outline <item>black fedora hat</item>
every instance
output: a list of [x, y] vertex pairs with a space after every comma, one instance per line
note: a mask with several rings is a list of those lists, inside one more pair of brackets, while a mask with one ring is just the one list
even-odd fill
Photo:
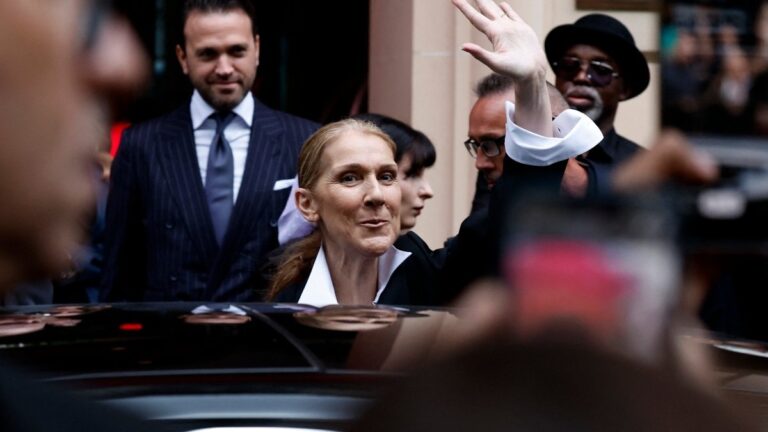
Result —
[[573, 45], [580, 44], [592, 45], [603, 50], [614, 59], [621, 69], [621, 74], [629, 90], [629, 99], [643, 92], [649, 83], [650, 75], [647, 61], [643, 55], [637, 48], [630, 32], [621, 22], [610, 16], [602, 14], [589, 14], [580, 18], [573, 24], [560, 25], [549, 32], [545, 40], [545, 51], [550, 64], [560, 59], [564, 52]]

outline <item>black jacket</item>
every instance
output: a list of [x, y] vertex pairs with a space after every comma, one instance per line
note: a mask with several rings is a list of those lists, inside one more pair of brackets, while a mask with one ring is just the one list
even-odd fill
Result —
[[639, 151], [644, 150], [641, 146], [616, 133], [615, 129], [612, 129], [606, 133], [603, 140], [595, 147], [589, 151], [585, 157], [578, 157], [577, 160], [583, 164], [587, 170], [589, 179], [588, 196], [598, 196], [611, 193], [610, 180], [614, 170], [617, 166], [630, 158]]

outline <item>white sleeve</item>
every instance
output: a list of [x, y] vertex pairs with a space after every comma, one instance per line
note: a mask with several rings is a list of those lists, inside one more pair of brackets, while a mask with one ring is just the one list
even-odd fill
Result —
[[571, 109], [566, 110], [553, 120], [553, 137], [545, 137], [529, 131], [516, 125], [513, 120], [515, 109], [515, 105], [507, 100], [505, 107], [506, 111], [506, 133], [505, 146], [507, 154], [510, 158], [520, 163], [533, 166], [548, 166], [586, 152], [602, 141], [603, 136], [600, 130], [592, 120], [581, 112]]
[[[278, 230], [278, 241], [281, 246], [292, 241], [305, 237], [311, 233], [316, 227], [306, 220], [296, 207], [295, 202], [296, 191], [298, 188], [298, 179], [295, 177], [289, 180], [291, 188], [286, 204], [278, 220], [277, 226]], [[277, 183], [282, 182], [286, 182], [286, 180], [280, 180], [276, 182], [275, 189], [279, 188]], [[286, 183], [279, 185], [285, 187]]]

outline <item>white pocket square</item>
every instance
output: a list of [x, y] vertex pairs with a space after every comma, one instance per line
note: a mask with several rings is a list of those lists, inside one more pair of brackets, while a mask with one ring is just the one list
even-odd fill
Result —
[[298, 180], [295, 176], [294, 178], [278, 180], [274, 183], [273, 190], [274, 191], [282, 190], [288, 188], [292, 187], [294, 183]]

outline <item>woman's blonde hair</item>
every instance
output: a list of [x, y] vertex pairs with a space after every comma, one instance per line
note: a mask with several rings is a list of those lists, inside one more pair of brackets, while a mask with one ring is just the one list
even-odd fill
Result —
[[[328, 145], [335, 142], [348, 132], [356, 132], [381, 138], [391, 149], [394, 157], [396, 150], [395, 144], [389, 136], [371, 122], [354, 119], [346, 119], [325, 125], [308, 138], [300, 151], [298, 163], [298, 181], [299, 187], [311, 190], [315, 185], [323, 172], [322, 157]], [[318, 253], [322, 240], [319, 229], [313, 233], [286, 246], [282, 253], [276, 258], [276, 269], [271, 279], [266, 299], [273, 300], [278, 293], [291, 284], [296, 282], [308, 273]]]

